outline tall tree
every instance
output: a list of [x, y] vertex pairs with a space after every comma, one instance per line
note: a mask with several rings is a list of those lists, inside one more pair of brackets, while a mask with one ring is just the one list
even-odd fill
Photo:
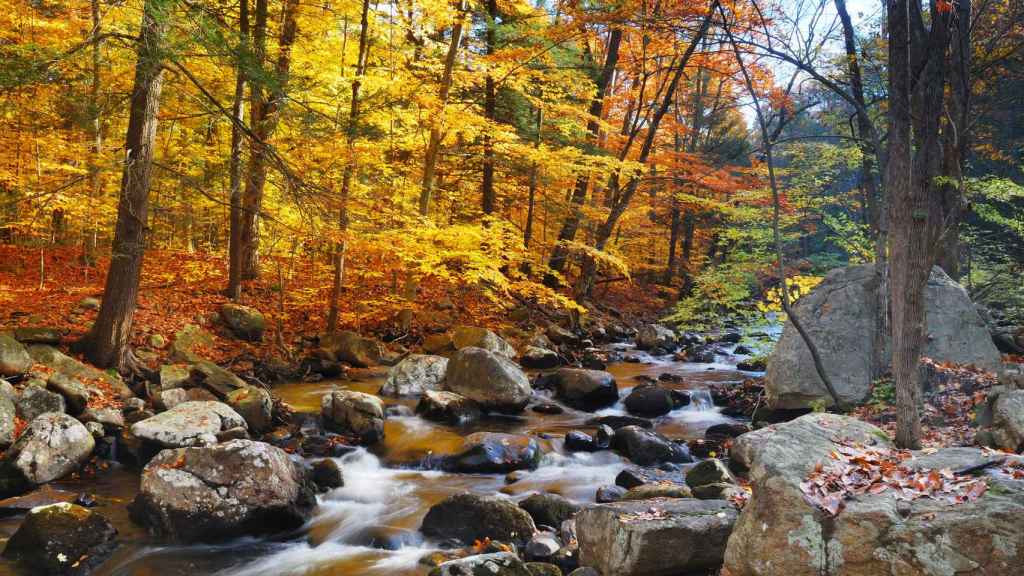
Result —
[[[494, 184], [494, 153], [493, 140], [489, 132], [490, 126], [484, 135], [484, 154], [482, 172], [482, 212], [487, 216], [494, 212], [496, 201], [496, 194]], [[486, 52], [487, 56], [493, 56], [496, 50], [496, 45], [498, 10], [496, 0], [486, 0], [487, 11], [486, 40]], [[485, 81], [485, 117], [490, 124], [496, 121], [496, 83], [493, 74], [488, 72]]]
[[77, 345], [96, 366], [128, 370], [133, 366], [130, 344], [131, 333], [145, 248], [150, 182], [163, 76], [163, 52], [165, 48], [165, 36], [170, 16], [170, 3], [165, 0], [145, 0], [140, 32], [136, 45], [137, 58], [125, 144], [125, 163], [123, 169], [111, 261], [99, 314], [91, 330]]
[[229, 190], [230, 212], [229, 237], [229, 278], [227, 292], [230, 299], [237, 300], [241, 297], [241, 287], [243, 256], [241, 245], [242, 205], [242, 166], [244, 106], [244, 97], [246, 82], [246, 69], [249, 53], [249, 0], [240, 0], [238, 38], [239, 36], [234, 98], [232, 105], [232, 114], [234, 121], [232, 125], [231, 144], [229, 164]]

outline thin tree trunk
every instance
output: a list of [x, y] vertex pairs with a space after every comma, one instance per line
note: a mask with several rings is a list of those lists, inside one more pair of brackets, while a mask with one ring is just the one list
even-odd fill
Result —
[[169, 16], [166, 5], [158, 0], [147, 0], [144, 4], [140, 35], [137, 44], [137, 60], [125, 143], [126, 161], [122, 176], [120, 197], [111, 258], [100, 311], [93, 327], [79, 345], [91, 362], [100, 367], [112, 367], [123, 371], [131, 368], [130, 340], [144, 253], [150, 181], [162, 83], [162, 51]]
[[459, 0], [458, 14], [452, 28], [450, 45], [446, 57], [439, 93], [440, 107], [432, 121], [428, 145], [425, 156], [419, 203], [419, 211], [422, 216], [428, 216], [430, 204], [434, 190], [438, 158], [445, 124], [445, 113], [453, 78], [453, 70], [462, 36], [463, 30], [463, 21], [466, 5], [465, 0]]
[[[524, 246], [529, 247], [532, 237], [535, 207], [535, 200], [539, 177], [539, 167], [537, 162], [533, 162], [531, 169], [530, 175], [528, 197], [528, 207], [526, 221], [524, 228]], [[543, 124], [543, 108], [538, 106], [536, 112], [536, 133], [534, 143], [534, 148], [539, 149], [541, 143], [541, 139]]]
[[229, 236], [229, 278], [227, 292], [228, 297], [236, 301], [240, 298], [242, 271], [241, 227], [243, 222], [242, 207], [242, 151], [243, 135], [241, 127], [244, 119], [244, 94], [246, 82], [246, 65], [248, 57], [249, 27], [249, 0], [240, 0], [238, 58], [234, 97], [232, 107], [232, 115], [235, 120], [232, 125], [231, 146], [229, 165], [229, 187], [230, 213]]
[[[493, 141], [489, 132], [484, 133], [484, 154], [482, 174], [482, 212], [486, 215], [492, 214], [495, 208], [496, 198], [494, 184], [494, 156]], [[498, 12], [496, 0], [487, 0], [487, 10], [488, 20], [486, 30], [486, 54], [492, 57], [496, 49], [496, 32]], [[489, 72], [485, 80], [485, 118], [492, 123], [495, 121], [496, 109], [496, 89], [495, 80]]]
[[681, 212], [677, 202], [673, 200], [673, 205], [671, 209], [671, 220], [667, 262], [663, 277], [663, 281], [666, 285], [671, 283], [676, 269], [676, 251], [681, 223]]
[[[98, 205], [101, 201], [103, 182], [101, 177], [100, 164], [103, 146], [102, 115], [102, 110], [99, 97], [101, 86], [101, 53], [102, 43], [99, 39], [102, 31], [102, 26], [99, 0], [90, 0], [92, 27], [92, 49], [90, 95], [90, 102], [92, 117], [93, 146], [90, 157], [89, 170], [90, 191], [94, 202]], [[90, 226], [90, 230], [84, 243], [84, 263], [90, 265], [94, 262], [98, 236], [98, 228], [96, 223], [98, 219], [94, 218]]]
[[356, 67], [356, 74], [353, 82], [346, 138], [347, 158], [344, 170], [341, 190], [338, 225], [340, 238], [335, 247], [333, 283], [327, 323], [327, 333], [333, 333], [336, 329], [339, 312], [339, 303], [345, 277], [346, 237], [349, 225], [348, 204], [353, 174], [356, 169], [356, 139], [358, 135], [358, 127], [360, 108], [360, 92], [368, 54], [368, 25], [369, 0], [363, 0], [361, 18], [359, 44]]
[[[581, 208], [585, 203], [591, 175], [585, 173], [578, 176], [570, 200], [571, 205], [570, 212], [566, 217], [551, 255], [548, 266], [552, 272], [545, 274], [544, 283], [552, 288], [559, 284], [557, 275], [564, 271], [569, 251], [568, 243], [574, 240], [582, 218]], [[623, 33], [622, 28], [613, 28], [610, 33], [604, 65], [597, 82], [595, 95], [591, 101], [587, 129], [592, 141], [596, 143], [600, 133], [600, 122], [611, 79], [618, 61], [618, 55]]]

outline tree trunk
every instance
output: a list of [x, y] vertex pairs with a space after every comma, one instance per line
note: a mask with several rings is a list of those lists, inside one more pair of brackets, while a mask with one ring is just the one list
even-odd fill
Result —
[[[285, 0], [283, 11], [283, 23], [279, 39], [279, 51], [274, 73], [276, 84], [272, 93], [268, 96], [258, 82], [250, 81], [251, 105], [250, 119], [256, 138], [251, 141], [249, 163], [246, 185], [242, 199], [242, 225], [240, 229], [242, 256], [241, 279], [256, 279], [258, 274], [259, 218], [267, 175], [267, 144], [275, 131], [285, 99], [291, 61], [291, 49], [297, 33], [296, 12], [298, 8], [298, 0]], [[253, 36], [253, 51], [256, 62], [263, 68], [266, 61], [267, 0], [257, 0]]]
[[[528, 199], [528, 207], [526, 221], [524, 228], [524, 246], [529, 247], [532, 237], [533, 225], [536, 199], [535, 198], [538, 185], [539, 175], [539, 167], [536, 161], [531, 168], [529, 184]], [[536, 112], [536, 133], [534, 143], [534, 148], [539, 149], [541, 143], [541, 139], [543, 124], [543, 108], [538, 106]]]
[[[94, 202], [100, 204], [103, 186], [100, 164], [103, 146], [102, 111], [99, 97], [101, 86], [101, 53], [102, 43], [99, 39], [102, 31], [100, 4], [99, 0], [90, 0], [93, 42], [92, 43], [90, 102], [92, 117], [93, 146], [90, 154], [89, 173], [90, 192]], [[84, 263], [90, 265], [94, 262], [98, 236], [98, 230], [95, 218], [90, 225], [90, 230], [84, 243]]]
[[[485, 131], [484, 136], [484, 152], [482, 182], [482, 212], [486, 215], [492, 214], [495, 208], [496, 198], [494, 184], [494, 156], [493, 143], [490, 133]], [[496, 32], [498, 12], [496, 0], [486, 0], [488, 21], [486, 28], [486, 54], [491, 57], [495, 53], [496, 45]], [[485, 105], [484, 110], [486, 119], [491, 122], [495, 122], [496, 106], [496, 87], [494, 77], [489, 72], [485, 80]]]
[[[590, 175], [585, 173], [578, 176], [570, 200], [570, 212], [566, 217], [551, 255], [548, 266], [552, 272], [545, 274], [544, 283], [550, 287], [555, 287], [559, 283], [557, 275], [564, 271], [569, 251], [567, 243], [574, 240], [582, 217], [580, 208], [584, 205], [589, 187]], [[618, 61], [618, 55], [623, 33], [622, 28], [613, 28], [610, 33], [604, 65], [597, 81], [595, 94], [590, 104], [587, 130], [593, 143], [597, 141], [600, 131], [600, 120], [604, 106], [604, 100], [608, 92], [615, 67]]]
[[339, 303], [345, 275], [346, 237], [349, 225], [348, 204], [353, 174], [356, 168], [356, 139], [358, 135], [358, 127], [360, 108], [360, 89], [365, 72], [368, 49], [368, 22], [369, 0], [363, 0], [361, 15], [361, 24], [355, 77], [352, 84], [349, 117], [346, 133], [347, 158], [344, 170], [341, 190], [338, 225], [340, 238], [335, 247], [333, 281], [326, 332], [331, 333], [335, 331], [339, 314]]
[[140, 36], [137, 43], [137, 59], [125, 145], [126, 162], [123, 171], [111, 261], [99, 314], [91, 330], [79, 344], [89, 360], [97, 366], [127, 370], [131, 365], [130, 339], [144, 253], [149, 189], [162, 83], [162, 51], [169, 15], [164, 4], [158, 0], [147, 0], [144, 5]]
[[241, 238], [241, 228], [243, 220], [242, 209], [242, 146], [243, 138], [242, 125], [244, 118], [244, 94], [246, 82], [245, 60], [248, 54], [249, 19], [249, 0], [240, 0], [238, 59], [236, 74], [235, 89], [232, 107], [232, 115], [235, 120], [232, 125], [230, 158], [229, 163], [229, 188], [230, 212], [229, 235], [229, 275], [227, 296], [236, 302], [241, 296], [242, 261]]
[[419, 202], [419, 212], [424, 217], [429, 215], [429, 209], [435, 185], [436, 170], [445, 123], [445, 112], [453, 79], [453, 70], [463, 32], [463, 20], [466, 7], [465, 0], [460, 0], [457, 18], [452, 27], [451, 38], [447, 54], [439, 92], [440, 108], [431, 122], [431, 128], [428, 145], [425, 155], [420, 197]]
[[675, 272], [676, 264], [676, 249], [680, 232], [681, 218], [681, 212], [677, 202], [673, 202], [671, 213], [671, 220], [667, 262], [663, 278], [664, 284], [671, 284], [672, 279]]

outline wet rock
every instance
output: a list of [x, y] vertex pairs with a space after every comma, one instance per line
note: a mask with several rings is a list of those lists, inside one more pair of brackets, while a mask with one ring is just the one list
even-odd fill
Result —
[[27, 344], [59, 344], [62, 338], [63, 334], [60, 329], [53, 327], [20, 327], [15, 329], [14, 334], [14, 338], [20, 342]]
[[597, 370], [606, 370], [608, 359], [594, 352], [586, 351], [581, 361], [582, 368]]
[[46, 483], [61, 478], [76, 470], [87, 461], [95, 446], [95, 440], [86, 428], [74, 418], [61, 413], [45, 413], [34, 419], [18, 439], [4, 454], [0, 464], [0, 495], [7, 496], [21, 492], [32, 486]]
[[63, 413], [65, 409], [65, 400], [61, 395], [47, 390], [37, 383], [28, 386], [23, 390], [16, 404], [18, 414], [25, 422], [30, 422], [43, 413], [55, 412]]
[[595, 499], [597, 503], [608, 503], [620, 501], [627, 491], [627, 489], [616, 485], [606, 485], [598, 488], [597, 490]]
[[725, 501], [708, 501], [672, 498], [659, 498], [598, 505], [584, 509], [578, 514], [576, 522], [580, 548], [580, 564], [595, 568], [604, 574], [619, 576], [659, 576], [688, 573], [716, 568], [721, 564], [727, 542], [737, 515], [735, 508]]
[[380, 394], [385, 396], [398, 397], [421, 396], [426, 390], [441, 390], [449, 359], [440, 356], [413, 354], [408, 356], [396, 365], [390, 369], [387, 379], [380, 390]]
[[32, 359], [29, 355], [24, 345], [19, 342], [10, 336], [4, 334], [0, 334], [0, 376], [13, 376], [21, 374], [29, 369], [32, 365]]
[[660, 387], [656, 385], [641, 385], [634, 388], [624, 401], [624, 405], [630, 413], [649, 418], [666, 415], [675, 407], [672, 395], [669, 390]]
[[311, 479], [322, 492], [337, 488], [344, 486], [343, 472], [337, 461], [331, 458], [326, 458], [317, 462], [313, 467], [311, 473]]
[[531, 576], [531, 573], [524, 563], [514, 554], [509, 552], [498, 552], [489, 554], [481, 554], [448, 561], [441, 564], [430, 572], [428, 576]]
[[303, 473], [283, 450], [264, 443], [247, 440], [235, 440], [220, 445], [161, 451], [143, 470], [139, 493], [131, 507], [132, 519], [159, 535], [183, 542], [204, 542], [228, 539], [236, 536], [284, 531], [297, 528], [305, 522], [316, 502], [306, 485]]
[[75, 492], [55, 489], [46, 484], [26, 494], [7, 498], [0, 500], [0, 517], [12, 516], [24, 513], [34, 508], [61, 503], [75, 503], [79, 495]]
[[188, 324], [176, 333], [170, 347], [170, 361], [184, 363], [194, 363], [203, 360], [201, 353], [213, 346], [213, 336], [196, 324]]
[[714, 483], [698, 486], [692, 488], [693, 496], [699, 499], [706, 500], [731, 500], [742, 495], [743, 491], [739, 486], [729, 483]]
[[226, 303], [221, 306], [220, 315], [226, 325], [237, 338], [249, 341], [261, 341], [266, 327], [266, 322], [263, 314], [257, 309], [247, 306], [231, 303]]
[[347, 390], [336, 390], [323, 396], [321, 403], [321, 414], [326, 424], [340, 432], [354, 434], [362, 443], [369, 444], [376, 443], [384, 438], [384, 424], [385, 418], [383, 402], [375, 396], [365, 393]]
[[655, 348], [659, 348], [667, 350], [675, 347], [676, 337], [675, 333], [671, 330], [663, 326], [656, 324], [650, 324], [642, 327], [638, 332], [636, 338], [636, 344], [638, 349], [643, 350], [650, 350]]
[[131, 398], [135, 395], [115, 371], [102, 371], [81, 362], [62, 353], [52, 346], [36, 344], [28, 347], [29, 354], [35, 362], [41, 364], [70, 377], [77, 379], [83, 383], [98, 380], [104, 381], [118, 398], [125, 399]]
[[611, 444], [614, 436], [614, 431], [610, 426], [604, 425], [599, 425], [596, 429], [594, 435], [594, 446], [596, 450], [606, 450], [611, 448]]
[[364, 368], [381, 364], [384, 354], [381, 344], [375, 340], [361, 336], [357, 333], [347, 330], [322, 336], [320, 342], [321, 346], [332, 354], [336, 360], [346, 362], [356, 367]]
[[[725, 569], [735, 576], [841, 574], [973, 574], [989, 576], [1017, 576], [1024, 565], [1024, 484], [993, 467], [984, 468], [995, 456], [973, 448], [948, 448], [916, 453], [902, 463], [914, 470], [961, 469], [979, 467], [989, 489], [977, 500], [950, 505], [944, 498], [899, 499], [893, 490], [846, 499], [844, 508], [835, 518], [827, 516], [805, 500], [799, 485], [819, 463], [828, 461], [837, 439], [846, 444], [889, 448], [891, 444], [880, 429], [850, 417], [815, 413], [737, 437], [731, 452], [736, 464], [748, 470], [753, 492], [737, 523], [726, 552]], [[1008, 456], [1009, 464], [1022, 458]]]
[[767, 360], [763, 358], [758, 358], [754, 359], [747, 359], [737, 363], [737, 369], [742, 371], [757, 372], [762, 372], [766, 370]]
[[722, 423], [713, 425], [706, 429], [705, 434], [705, 438], [710, 439], [728, 439], [735, 438], [752, 430], [747, 424], [738, 424]]
[[473, 401], [459, 394], [445, 391], [425, 391], [416, 407], [416, 413], [426, 419], [456, 425], [480, 418], [480, 407]]
[[627, 426], [616, 431], [613, 440], [613, 448], [637, 464], [643, 466], [667, 462], [688, 462], [692, 461], [686, 446], [674, 443], [658, 433], [635, 426]]
[[564, 449], [571, 452], [591, 452], [596, 451], [594, 440], [590, 435], [583, 432], [574, 430], [567, 433], [564, 439]]
[[561, 544], [556, 536], [549, 532], [537, 532], [526, 545], [524, 549], [524, 555], [527, 560], [534, 561], [546, 561], [552, 558], [561, 548]]
[[556, 565], [550, 563], [540, 562], [527, 562], [526, 566], [532, 576], [563, 576], [563, 571]]
[[0, 394], [0, 450], [5, 449], [15, 441], [16, 419], [16, 408], [14, 403], [6, 396]]
[[164, 448], [174, 448], [206, 445], [216, 443], [217, 439], [216, 435], [226, 430], [238, 427], [246, 428], [247, 424], [244, 419], [230, 407], [223, 403], [210, 401], [189, 401], [177, 405], [167, 411], [137, 422], [131, 426], [132, 436]]
[[618, 388], [614, 378], [610, 373], [602, 371], [572, 368], [561, 368], [554, 375], [554, 387], [557, 397], [565, 403], [579, 410], [591, 411], [614, 405], [618, 400]]
[[535, 533], [535, 525], [528, 513], [509, 500], [497, 497], [488, 497], [460, 492], [431, 507], [423, 520], [421, 531], [426, 537], [438, 541], [454, 540], [466, 545], [472, 545], [475, 541], [488, 539], [509, 542], [525, 542]]
[[264, 388], [253, 386], [248, 386], [231, 391], [226, 397], [225, 403], [241, 416], [247, 424], [248, 429], [254, 433], [261, 433], [269, 429], [272, 425], [273, 403], [270, 394]]
[[542, 494], [534, 494], [519, 502], [519, 506], [527, 512], [538, 526], [546, 526], [554, 528], [562, 527], [563, 522], [573, 517], [581, 507], [561, 495], [549, 493]]
[[520, 358], [520, 362], [524, 367], [532, 369], [548, 369], [556, 367], [561, 363], [560, 359], [557, 353], [549, 349], [535, 346], [527, 346]]
[[604, 425], [616, 430], [629, 426], [636, 426], [644, 428], [653, 428], [653, 423], [649, 420], [639, 417], [623, 415], [608, 415], [587, 420], [586, 424], [594, 426], [599, 426]]
[[445, 470], [462, 473], [490, 474], [491, 473], [502, 474], [517, 470], [534, 469], [538, 466], [543, 453], [537, 441], [529, 436], [512, 434], [485, 432], [477, 432], [466, 437], [460, 450], [457, 454], [444, 458], [442, 466]]
[[631, 488], [621, 497], [621, 501], [644, 500], [655, 498], [693, 498], [693, 494], [689, 487], [666, 483], [658, 483], [656, 484], [645, 484]]
[[516, 357], [516, 351], [509, 343], [491, 331], [481, 327], [459, 326], [452, 331], [451, 338], [452, 344], [457, 351], [468, 347], [481, 348], [490, 352], [512, 359]]
[[482, 409], [503, 412], [521, 412], [532, 396], [532, 390], [528, 378], [517, 365], [506, 357], [480, 348], [468, 347], [458, 350], [450, 361], [447, 368], [444, 385], [446, 390], [457, 393], [477, 403]]
[[408, 406], [401, 404], [393, 404], [391, 405], [385, 405], [385, 414], [386, 418], [412, 417], [416, 414], [413, 409]]
[[97, 513], [71, 503], [60, 503], [34, 508], [29, 512], [7, 544], [3, 554], [7, 558], [19, 560], [38, 573], [50, 575], [84, 575], [106, 560], [117, 545], [116, 539], [117, 531], [107, 519]]
[[564, 413], [564, 409], [556, 403], [539, 403], [531, 406], [531, 410], [538, 413], [551, 415], [555, 415]]
[[76, 379], [59, 372], [57, 372], [49, 376], [47, 383], [47, 387], [54, 392], [61, 395], [64, 399], [68, 411], [73, 414], [79, 414], [85, 409], [90, 397], [89, 392], [85, 385]]
[[722, 483], [731, 484], [736, 484], [736, 480], [725, 464], [720, 460], [716, 458], [701, 461], [687, 472], [686, 479], [686, 483], [689, 487], [694, 488], [705, 485]]
[[212, 392], [219, 399], [225, 399], [232, 391], [245, 388], [249, 385], [246, 382], [230, 371], [206, 360], [193, 364], [190, 369], [190, 380], [197, 386], [201, 386]]

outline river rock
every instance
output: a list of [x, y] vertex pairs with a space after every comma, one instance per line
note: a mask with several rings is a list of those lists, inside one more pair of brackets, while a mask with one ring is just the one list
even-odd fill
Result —
[[94, 438], [81, 423], [68, 415], [54, 412], [40, 415], [31, 421], [20, 437], [4, 454], [0, 464], [0, 495], [7, 496], [21, 492], [32, 486], [46, 483], [60, 478], [76, 470], [88, 460], [95, 446]]
[[526, 566], [513, 552], [498, 552], [487, 554], [480, 554], [445, 562], [434, 568], [427, 576], [533, 576]]
[[0, 334], [0, 376], [13, 376], [18, 375], [28, 370], [32, 364], [32, 359], [29, 355], [24, 345], [8, 335], [4, 334]]
[[451, 334], [451, 343], [457, 351], [468, 347], [481, 348], [510, 359], [516, 358], [516, 351], [509, 343], [493, 332], [484, 328], [468, 326], [457, 326]]
[[454, 472], [484, 474], [503, 474], [522, 469], [534, 469], [538, 466], [543, 453], [537, 441], [529, 436], [512, 434], [485, 432], [477, 432], [466, 437], [459, 453], [445, 458], [443, 468]]
[[687, 485], [692, 488], [696, 488], [705, 485], [721, 483], [736, 484], [736, 480], [732, 474], [723, 462], [716, 458], [711, 458], [703, 461], [688, 470], [685, 480]]
[[[797, 301], [794, 308], [819, 350], [823, 364], [840, 397], [849, 404], [863, 403], [870, 398], [872, 346], [876, 315], [875, 280], [873, 264], [834, 269], [808, 294]], [[1000, 366], [1000, 355], [966, 291], [936, 266], [932, 271], [925, 292], [927, 319], [927, 342], [923, 355], [940, 362], [947, 361], [994, 370]], [[831, 403], [831, 398], [817, 374], [809, 351], [791, 323], [787, 323], [780, 339], [768, 361], [765, 384], [766, 398], [770, 407], [777, 409], [796, 409], [809, 407], [812, 402], [822, 400]], [[887, 349], [883, 355], [885, 364], [889, 362]]]
[[620, 501], [627, 491], [627, 489], [616, 485], [605, 485], [598, 488], [596, 492], [595, 499], [596, 503], [608, 503]]
[[608, 415], [587, 420], [586, 424], [594, 426], [607, 426], [613, 430], [617, 430], [629, 426], [636, 426], [649, 429], [653, 427], [653, 421], [635, 416], [623, 415]]
[[620, 501], [648, 500], [654, 498], [693, 498], [693, 494], [689, 487], [670, 483], [654, 483], [652, 484], [645, 484], [631, 488], [622, 495]]
[[381, 344], [375, 340], [364, 337], [352, 331], [347, 330], [322, 336], [320, 340], [321, 347], [330, 352], [336, 359], [361, 368], [380, 365], [384, 354]]
[[229, 539], [235, 536], [285, 531], [297, 528], [305, 522], [316, 502], [305, 481], [304, 474], [283, 450], [265, 443], [248, 440], [234, 440], [216, 446], [183, 448], [162, 451], [143, 470], [139, 492], [131, 507], [132, 519], [159, 535], [181, 542], [205, 542]]
[[232, 391], [246, 388], [248, 384], [232, 372], [209, 361], [202, 360], [192, 365], [190, 369], [190, 381], [196, 385], [201, 386], [212, 392], [219, 399], [225, 399]]
[[416, 413], [426, 419], [456, 425], [477, 419], [480, 415], [480, 406], [473, 401], [453, 392], [443, 391], [431, 391], [427, 390], [422, 396], [416, 407]]
[[564, 438], [564, 447], [566, 451], [573, 452], [591, 452], [596, 451], [596, 447], [594, 443], [594, 438], [585, 432], [574, 430], [567, 433]]
[[527, 562], [526, 566], [532, 576], [563, 576], [564, 573], [557, 565], [545, 562]]
[[519, 502], [519, 506], [527, 512], [538, 526], [546, 526], [559, 529], [565, 521], [571, 519], [581, 507], [561, 495], [550, 493], [533, 494]]
[[313, 482], [321, 491], [325, 491], [344, 486], [344, 480], [342, 468], [334, 458], [324, 458], [316, 463], [312, 468], [310, 478]]
[[253, 386], [248, 386], [231, 391], [227, 396], [224, 402], [244, 419], [250, 431], [254, 433], [261, 433], [271, 428], [273, 413], [273, 403], [269, 392], [261, 387]]
[[612, 441], [613, 448], [637, 464], [643, 466], [647, 466], [667, 462], [683, 463], [692, 461], [686, 446], [671, 441], [656, 432], [635, 426], [627, 426], [616, 431]]
[[321, 414], [326, 424], [340, 432], [355, 435], [362, 443], [372, 444], [384, 439], [384, 424], [385, 418], [383, 402], [375, 396], [361, 392], [346, 390], [335, 390], [323, 396], [321, 402]]
[[614, 405], [618, 400], [618, 388], [614, 377], [609, 373], [604, 371], [573, 368], [561, 368], [553, 375], [555, 392], [559, 400], [579, 410], [592, 411]]
[[534, 561], [547, 561], [553, 557], [562, 547], [557, 537], [552, 532], [537, 532], [524, 547], [524, 556], [527, 560]]
[[170, 347], [170, 361], [184, 363], [194, 363], [203, 360], [202, 355], [205, 351], [213, 346], [213, 335], [194, 324], [188, 324], [176, 333]]
[[214, 401], [191, 401], [181, 403], [166, 411], [138, 422], [131, 426], [131, 432], [133, 436], [164, 448], [175, 448], [216, 444], [218, 434], [234, 428], [247, 428], [246, 421], [228, 405]]
[[45, 413], [65, 411], [65, 400], [61, 395], [47, 390], [37, 383], [32, 383], [24, 388], [16, 403], [18, 415], [26, 422], [30, 422], [40, 415]]
[[657, 385], [649, 384], [636, 386], [624, 400], [624, 405], [630, 413], [649, 418], [661, 416], [669, 413], [674, 407], [673, 397], [670, 391]]
[[[52, 346], [37, 344], [27, 347], [29, 354], [35, 362], [83, 382], [101, 381], [108, 385], [110, 391], [117, 397], [123, 399], [134, 398], [134, 394], [115, 371], [103, 371], [90, 366], [62, 353]], [[109, 395], [108, 391], [100, 390], [87, 384], [90, 392], [104, 396]]]
[[522, 354], [520, 358], [520, 362], [524, 367], [532, 369], [549, 369], [558, 366], [561, 362], [557, 353], [549, 349], [535, 346], [527, 346]]
[[414, 354], [408, 356], [390, 369], [387, 379], [380, 390], [380, 394], [385, 396], [398, 397], [421, 396], [426, 390], [440, 390], [444, 379], [449, 359], [441, 356]]
[[72, 503], [58, 503], [34, 508], [29, 512], [7, 544], [3, 554], [6, 558], [19, 560], [40, 574], [55, 575], [86, 575], [95, 567], [104, 562], [117, 545], [116, 539], [117, 531], [108, 520], [98, 513]]
[[475, 402], [485, 410], [516, 412], [521, 412], [532, 396], [532, 390], [528, 378], [519, 367], [505, 356], [478, 347], [468, 347], [458, 350], [448, 364], [444, 384], [446, 390], [457, 393]]
[[[977, 500], [951, 505], [943, 499], [898, 500], [891, 489], [874, 495], [867, 493], [845, 501], [845, 507], [836, 517], [828, 517], [805, 499], [799, 484], [821, 463], [828, 462], [837, 441], [886, 448], [892, 446], [881, 430], [852, 418], [827, 414], [810, 414], [792, 421], [763, 428], [737, 438], [730, 453], [736, 464], [748, 470], [753, 492], [737, 522], [725, 556], [725, 568], [732, 576], [793, 576], [894, 574], [1016, 576], [1024, 564], [1024, 483], [992, 469], [984, 469], [988, 490]], [[972, 448], [949, 448], [916, 453], [903, 464], [917, 470], [961, 469], [982, 466], [997, 456]]]
[[668, 328], [657, 324], [648, 324], [639, 329], [636, 338], [636, 345], [638, 349], [645, 350], [650, 350], [658, 348], [665, 350], [670, 350], [675, 348], [676, 336], [674, 332]]
[[249, 341], [261, 341], [266, 327], [265, 316], [258, 310], [251, 307], [228, 302], [222, 305], [220, 311], [220, 315], [226, 325], [237, 338]]
[[580, 564], [595, 568], [603, 574], [619, 576], [668, 576], [717, 568], [721, 564], [729, 537], [737, 515], [736, 509], [726, 501], [711, 501], [675, 498], [655, 498], [657, 499], [620, 502], [587, 507], [576, 516], [576, 523], [580, 552]]
[[536, 530], [535, 524], [529, 514], [510, 500], [494, 496], [487, 497], [469, 493], [460, 493], [449, 497], [430, 508], [422, 522], [421, 531], [426, 537], [438, 541], [455, 540], [465, 545], [471, 545], [476, 541], [488, 539], [506, 542], [526, 542]]

